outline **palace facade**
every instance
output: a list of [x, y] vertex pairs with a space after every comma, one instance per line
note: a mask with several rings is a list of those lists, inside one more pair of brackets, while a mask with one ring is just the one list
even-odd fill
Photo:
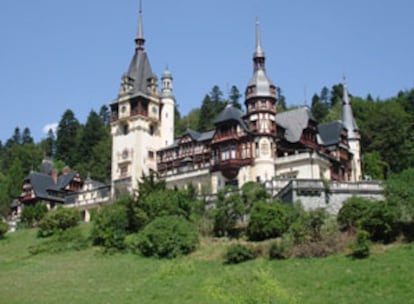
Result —
[[265, 182], [280, 179], [309, 179], [345, 182], [359, 182], [362, 178], [361, 165], [360, 134], [353, 115], [347, 85], [343, 83], [342, 120], [319, 125], [307, 107], [301, 107], [278, 114], [277, 107], [278, 99], [277, 88], [267, 75], [265, 63], [266, 59], [261, 40], [259, 23], [256, 24], [256, 44], [253, 56], [253, 73], [245, 91], [245, 112], [229, 105], [216, 117], [214, 129], [201, 133], [188, 129], [178, 138], [174, 138], [174, 113], [176, 102], [173, 93], [173, 78], [171, 72], [167, 70], [162, 74], [160, 85], [157, 76], [153, 73], [145, 47], [145, 41], [142, 28], [142, 12], [140, 8], [137, 36], [135, 40], [135, 51], [127, 72], [123, 75], [117, 99], [111, 103], [112, 165], [112, 194], [116, 195], [124, 191], [131, 192], [137, 188], [139, 179], [145, 174], [155, 171], [166, 181], [169, 187], [183, 187], [191, 183], [199, 189], [212, 193], [229, 184], [240, 186], [249, 181]]

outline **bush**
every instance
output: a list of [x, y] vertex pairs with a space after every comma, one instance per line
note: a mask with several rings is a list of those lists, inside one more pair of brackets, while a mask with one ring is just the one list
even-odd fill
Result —
[[255, 241], [260, 241], [281, 236], [281, 235], [287, 231], [291, 223], [291, 217], [288, 208], [292, 208], [291, 207], [278, 202], [270, 204], [268, 203], [260, 202], [255, 204], [252, 210], [250, 215], [250, 219], [249, 223], [247, 227], [247, 235], [250, 240]]
[[368, 257], [370, 253], [369, 233], [363, 230], [359, 230], [357, 233], [357, 238], [356, 242], [351, 245], [351, 249], [352, 251], [351, 256], [355, 258], [360, 259]]
[[228, 264], [236, 264], [251, 260], [256, 258], [256, 254], [254, 250], [248, 247], [244, 246], [240, 244], [238, 244], [229, 247], [225, 255], [225, 263]]
[[80, 220], [80, 214], [78, 209], [74, 208], [69, 208], [59, 207], [51, 211], [46, 214], [39, 224], [38, 237], [47, 237], [52, 235], [58, 231], [61, 231], [77, 226]]
[[246, 207], [242, 198], [239, 194], [235, 188], [228, 186], [218, 192], [217, 196], [217, 200], [215, 201], [214, 218], [214, 225], [213, 229], [215, 236], [221, 237], [226, 236], [237, 237], [240, 233], [239, 229], [237, 229], [237, 225], [242, 222], [244, 216], [246, 211]]
[[44, 252], [51, 253], [58, 253], [66, 251], [79, 251], [85, 249], [90, 245], [88, 238], [83, 235], [79, 227], [71, 228], [57, 232], [53, 236], [42, 243], [41, 244], [29, 247], [29, 253], [33, 255], [39, 254]]
[[28, 227], [36, 227], [46, 214], [47, 214], [48, 210], [46, 204], [42, 202], [40, 202], [33, 206], [27, 205], [29, 206], [24, 206], [24, 207], [21, 214], [21, 222], [27, 226]]
[[285, 259], [290, 257], [292, 249], [292, 243], [288, 238], [284, 237], [280, 238], [277, 238], [271, 245], [269, 251], [269, 258], [272, 259]]
[[118, 204], [114, 204], [102, 207], [98, 212], [94, 220], [91, 234], [93, 245], [103, 246], [106, 249], [117, 250], [121, 250], [125, 248], [124, 241], [127, 234], [128, 223], [128, 219], [127, 212], [125, 206]]
[[8, 224], [3, 220], [5, 219], [0, 218], [0, 239], [3, 238], [8, 231]]
[[380, 241], [385, 243], [389, 243], [395, 240], [400, 233], [400, 210], [398, 206], [394, 204], [383, 201], [381, 202], [377, 202], [371, 205], [366, 215], [362, 220], [361, 225], [362, 229], [367, 231], [370, 235], [372, 241]]
[[337, 220], [341, 230], [344, 231], [346, 230], [349, 231], [359, 227], [361, 222], [366, 215], [367, 212], [372, 204], [372, 201], [362, 198], [353, 196], [345, 201], [337, 216]]
[[199, 241], [197, 230], [195, 226], [184, 218], [173, 216], [166, 216], [157, 218], [146, 226], [139, 234], [138, 239], [134, 242], [132, 242], [144, 256], [154, 256], [160, 258], [173, 258], [190, 253], [194, 251]]
[[309, 211], [298, 211], [299, 215], [289, 228], [289, 230], [293, 237], [295, 243], [316, 242], [322, 240], [322, 228], [329, 216], [325, 210], [321, 208], [317, 208]]

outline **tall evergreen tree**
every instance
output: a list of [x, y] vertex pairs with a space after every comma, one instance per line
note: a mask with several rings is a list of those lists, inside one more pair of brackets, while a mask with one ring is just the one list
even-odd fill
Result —
[[56, 158], [63, 161], [68, 165], [72, 166], [77, 163], [78, 155], [77, 149], [78, 147], [78, 138], [80, 127], [80, 125], [74, 114], [72, 110], [68, 109], [64, 113], [58, 125], [57, 133], [56, 148]]
[[241, 110], [242, 110], [242, 106], [239, 101], [242, 96], [242, 95], [238, 89], [237, 86], [233, 85], [231, 88], [229, 96], [230, 103], [235, 107]]
[[32, 136], [31, 137], [31, 132], [29, 128], [27, 127], [23, 130], [22, 139], [22, 144], [30, 144], [34, 143], [34, 140]]
[[109, 107], [106, 105], [102, 105], [99, 112], [99, 117], [100, 117], [104, 125], [109, 126], [110, 122], [110, 114]]
[[203, 132], [208, 130], [212, 128], [213, 124], [212, 122], [215, 116], [215, 112], [214, 105], [209, 95], [206, 95], [202, 103], [202, 105], [200, 109], [200, 117], [198, 127], [198, 131]]

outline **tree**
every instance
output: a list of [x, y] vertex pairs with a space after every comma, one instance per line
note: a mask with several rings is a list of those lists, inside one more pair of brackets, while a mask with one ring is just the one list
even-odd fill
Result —
[[213, 103], [209, 95], [206, 95], [202, 103], [202, 105], [200, 109], [200, 117], [198, 126], [197, 130], [201, 132], [205, 132], [213, 127], [213, 123], [212, 122], [215, 116], [215, 112]]
[[237, 108], [241, 110], [242, 110], [242, 106], [239, 101], [242, 96], [242, 95], [238, 89], [237, 86], [233, 85], [231, 88], [229, 97], [230, 103], [232, 106]]
[[99, 116], [102, 122], [105, 126], [109, 126], [110, 122], [110, 114], [109, 107], [106, 105], [102, 105], [99, 112]]
[[213, 229], [216, 236], [236, 236], [238, 231], [237, 230], [237, 224], [242, 221], [245, 214], [246, 210], [244, 203], [241, 197], [237, 191], [233, 188], [228, 186], [218, 192], [217, 199], [215, 203], [216, 207], [214, 211], [214, 227]]
[[80, 125], [74, 114], [72, 110], [68, 109], [64, 113], [58, 125], [57, 131], [56, 152], [56, 158], [60, 160], [71, 166], [77, 163], [78, 155], [78, 138], [80, 127]]
[[106, 137], [110, 137], [103, 122], [99, 115], [94, 111], [92, 110], [89, 114], [87, 121], [83, 129], [80, 137], [80, 141], [78, 147], [78, 162], [88, 166], [90, 161], [94, 159], [95, 156], [92, 152], [93, 148], [102, 140]]
[[277, 87], [277, 91], [278, 101], [277, 108], [278, 112], [283, 112], [287, 110], [286, 99], [283, 93], [281, 88], [279, 87]]
[[56, 150], [56, 142], [55, 135], [52, 129], [49, 129], [47, 135], [46, 139], [43, 139], [40, 143], [41, 148], [45, 156], [49, 158], [53, 158], [55, 154]]
[[327, 115], [329, 111], [328, 104], [324, 103], [321, 98], [317, 95], [315, 94], [312, 98], [312, 104], [311, 111], [316, 120], [319, 122], [323, 121], [324, 119]]
[[34, 140], [32, 136], [31, 135], [30, 129], [26, 127], [23, 131], [22, 138], [22, 142], [23, 146], [25, 144], [33, 144], [34, 142]]

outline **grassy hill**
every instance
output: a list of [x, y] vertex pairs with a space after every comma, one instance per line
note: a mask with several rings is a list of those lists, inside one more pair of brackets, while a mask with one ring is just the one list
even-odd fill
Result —
[[[366, 260], [353, 260], [343, 256], [334, 256], [318, 259], [291, 259], [283, 261], [271, 261], [260, 259], [237, 265], [223, 265], [221, 258], [225, 245], [222, 241], [212, 240], [204, 240], [198, 250], [191, 256], [173, 260], [160, 260], [144, 258], [130, 254], [103, 255], [95, 247], [80, 251], [70, 251], [58, 254], [41, 254], [33, 256], [29, 254], [28, 247], [43, 241], [36, 238], [36, 230], [22, 230], [8, 235], [6, 239], [0, 241], [0, 303], [151, 303], [349, 303], [414, 303], [414, 290], [412, 286], [414, 279], [414, 245], [403, 245], [391, 247], [378, 246], [374, 248], [374, 254]], [[85, 225], [83, 229], [86, 234], [89, 226]], [[280, 301], [269, 301], [276, 298]]]

